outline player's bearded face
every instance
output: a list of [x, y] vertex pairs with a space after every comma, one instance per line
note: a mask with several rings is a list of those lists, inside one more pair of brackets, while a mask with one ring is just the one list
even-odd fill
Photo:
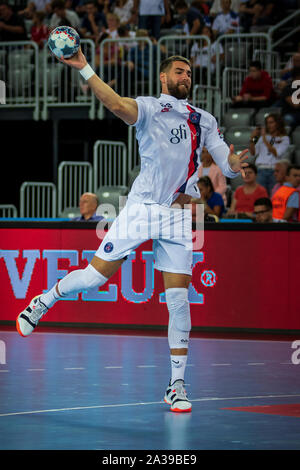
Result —
[[167, 84], [168, 90], [171, 96], [173, 96], [178, 99], [185, 99], [189, 96], [191, 85], [189, 81], [182, 79], [176, 81], [174, 80], [169, 76], [167, 78]]

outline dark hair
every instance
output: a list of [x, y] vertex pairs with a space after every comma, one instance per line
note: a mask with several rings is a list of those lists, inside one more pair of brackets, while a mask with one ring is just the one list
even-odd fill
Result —
[[300, 170], [300, 165], [294, 164], [292, 165], [290, 165], [287, 169], [287, 176], [291, 175], [290, 174], [290, 171], [293, 169]]
[[184, 0], [177, 0], [174, 5], [175, 10], [180, 9], [184, 9], [188, 8], [188, 3]]
[[178, 55], [173, 55], [175, 56], [171, 56], [161, 62], [160, 67], [160, 73], [163, 72], [167, 72], [171, 67], [173, 62], [178, 61], [184, 62], [185, 63], [191, 67], [191, 65], [190, 61], [186, 58], [182, 56]]
[[258, 172], [256, 165], [252, 163], [249, 163], [247, 167], [246, 166], [245, 170], [248, 168], [252, 169], [255, 173], [256, 174], [257, 174], [257, 170]]
[[200, 178], [199, 177], [198, 183], [200, 183], [207, 187], [209, 187], [212, 192], [214, 192], [214, 187], [211, 180], [209, 176], [204, 176]]
[[65, 7], [65, 1], [63, 0], [54, 0], [51, 2], [51, 6], [53, 10], [56, 8], [60, 9], [64, 9]]
[[277, 125], [277, 131], [278, 131], [280, 135], [287, 135], [287, 133], [285, 127], [285, 123], [282, 116], [278, 113], [269, 113], [265, 118], [265, 126], [267, 126], [267, 119], [271, 117], [272, 118], [274, 119]]
[[263, 197], [258, 199], [254, 202], [254, 206], [258, 206], [261, 205], [266, 206], [270, 211], [273, 208], [271, 199], [270, 199], [266, 197]]
[[249, 69], [250, 67], [254, 67], [258, 69], [258, 70], [262, 70], [262, 66], [261, 62], [257, 60], [258, 61], [251, 61], [249, 65]]

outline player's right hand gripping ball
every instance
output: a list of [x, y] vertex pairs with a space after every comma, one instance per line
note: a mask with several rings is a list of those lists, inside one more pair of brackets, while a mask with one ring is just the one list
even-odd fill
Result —
[[63, 56], [66, 60], [72, 57], [78, 52], [80, 45], [80, 37], [76, 30], [68, 26], [61, 26], [54, 29], [49, 36], [48, 41], [48, 46], [51, 51], [56, 57], [60, 58]]

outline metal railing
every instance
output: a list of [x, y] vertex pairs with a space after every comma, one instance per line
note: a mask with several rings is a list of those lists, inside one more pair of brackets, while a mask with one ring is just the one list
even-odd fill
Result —
[[232, 97], [239, 95], [240, 91], [242, 87], [242, 84], [248, 72], [248, 69], [243, 69], [226, 67], [223, 71], [222, 78], [222, 101], [221, 122], [223, 117], [229, 108], [232, 103]]
[[57, 198], [56, 187], [53, 183], [47, 182], [23, 182], [20, 189], [20, 216], [27, 218], [51, 218], [56, 217]]
[[269, 35], [265, 33], [252, 33], [248, 34], [229, 34], [220, 36], [216, 41], [216, 43], [221, 43], [224, 51], [224, 59], [222, 62], [220, 56], [220, 48], [217, 48], [216, 59], [216, 87], [221, 89], [221, 81], [223, 77], [222, 72], [222, 68], [248, 69], [250, 63], [253, 59], [253, 55], [255, 50], [271, 51], [271, 40]]
[[127, 186], [128, 171], [127, 166], [127, 149], [124, 142], [118, 142], [102, 140], [97, 140], [94, 145], [93, 160], [94, 184], [94, 192], [96, 192], [99, 188], [103, 186], [107, 187], [112, 186]]
[[37, 44], [32, 41], [16, 41], [12, 42], [0, 42], [0, 80], [4, 81], [6, 86], [6, 103], [1, 105], [1, 109], [21, 107], [33, 109], [33, 119], [38, 121], [39, 117], [39, 52]]
[[157, 85], [156, 92], [159, 97], [161, 88], [159, 76], [160, 63], [166, 58], [173, 55], [179, 55], [192, 58], [192, 73], [194, 85], [204, 85], [211, 86], [211, 44], [210, 40], [207, 36], [199, 35], [184, 36], [172, 35], [170, 36], [164, 36], [160, 38], [157, 44], [157, 54], [156, 69]]
[[0, 218], [17, 218], [18, 216], [18, 212], [16, 206], [12, 204], [1, 204], [0, 207]]
[[[124, 38], [113, 39], [109, 38], [102, 41], [100, 45], [99, 76], [107, 83], [121, 96], [134, 97], [141, 95], [153, 95], [154, 66], [153, 66], [156, 46], [151, 41], [148, 37], [138, 37], [136, 38]], [[104, 118], [104, 106], [100, 102], [98, 113], [100, 119]]]
[[192, 91], [192, 102], [194, 106], [199, 107], [205, 110], [214, 115], [217, 120], [221, 120], [221, 105], [222, 101], [221, 94], [221, 89], [213, 86], [209, 86], [195, 85]]
[[299, 24], [295, 26], [293, 23], [291, 30], [284, 35], [281, 36], [278, 40], [274, 41], [273, 37], [278, 30], [290, 22], [292, 22], [297, 18], [300, 16], [300, 11], [298, 8], [298, 10], [294, 12], [290, 15], [278, 23], [273, 26], [269, 28], [268, 32], [269, 38], [270, 36], [271, 49], [275, 49], [276, 47], [287, 39], [295, 34], [300, 31], [300, 26]]
[[[42, 86], [42, 99], [43, 103], [42, 118], [44, 120], [48, 119], [48, 109], [55, 107], [88, 107], [89, 111], [89, 119], [95, 119], [95, 96], [91, 91], [87, 84], [76, 69], [68, 67], [58, 61], [49, 51], [46, 43], [41, 54], [40, 53], [39, 70], [40, 79]], [[95, 68], [95, 46], [93, 41], [84, 38], [81, 42], [81, 47], [83, 52], [92, 68]]]
[[80, 162], [64, 161], [59, 164], [58, 171], [58, 217], [68, 216], [72, 212], [76, 213], [79, 212], [79, 201], [82, 194], [86, 192], [93, 192], [93, 172], [92, 165], [88, 162]]

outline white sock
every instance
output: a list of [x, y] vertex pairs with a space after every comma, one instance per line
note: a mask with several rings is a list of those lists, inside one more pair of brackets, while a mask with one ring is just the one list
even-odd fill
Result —
[[96, 270], [92, 265], [88, 265], [85, 269], [80, 269], [73, 271], [63, 278], [58, 284], [59, 296], [56, 290], [56, 285], [46, 293], [41, 295], [40, 301], [49, 308], [53, 306], [58, 300], [72, 293], [76, 293], [93, 288], [94, 287], [101, 286], [106, 283], [108, 279]]
[[184, 380], [185, 369], [187, 361], [187, 355], [172, 355], [170, 356], [171, 360], [171, 374], [172, 372], [171, 379], [171, 384], [175, 383], [173, 382], [179, 379]]

